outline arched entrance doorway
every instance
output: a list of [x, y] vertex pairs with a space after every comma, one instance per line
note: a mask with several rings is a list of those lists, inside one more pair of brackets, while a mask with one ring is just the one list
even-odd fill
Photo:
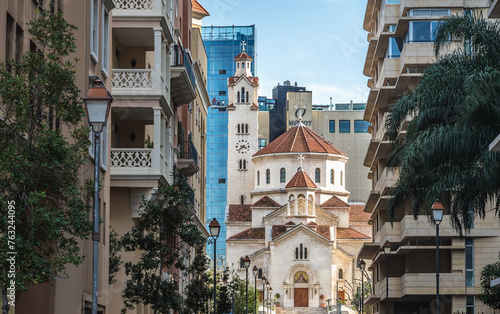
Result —
[[294, 307], [309, 307], [309, 301], [308, 284], [309, 278], [308, 274], [304, 271], [297, 271], [294, 276]]

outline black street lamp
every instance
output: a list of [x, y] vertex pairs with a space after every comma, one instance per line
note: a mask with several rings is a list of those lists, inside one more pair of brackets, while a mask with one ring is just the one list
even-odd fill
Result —
[[270, 313], [272, 313], [272, 307], [273, 301], [272, 292], [273, 290], [271, 286], [269, 289], [269, 301], [270, 309]]
[[244, 266], [246, 270], [246, 313], [248, 314], [248, 269], [250, 265], [250, 260], [248, 256], [247, 255], [244, 259]]
[[361, 293], [361, 314], [363, 314], [364, 300], [364, 272], [366, 265], [367, 264], [363, 261], [365, 260], [361, 260], [359, 264], [361, 271], [362, 278]]
[[263, 275], [261, 282], [262, 280], [263, 289], [262, 293], [263, 309], [264, 312], [265, 306], [266, 296], [265, 291], [266, 291], [265, 289], [267, 281], [266, 277], [264, 276]]
[[387, 239], [383, 246], [383, 251], [386, 257], [386, 314], [390, 313], [389, 312], [389, 297], [388, 299], [389, 291], [389, 273], [388, 275], [389, 269], [389, 256], [391, 252], [391, 245], [389, 241]]
[[216, 277], [217, 273], [216, 266], [216, 240], [219, 235], [220, 229], [220, 225], [217, 221], [215, 217], [209, 224], [210, 233], [214, 241], [214, 285], [213, 289], [214, 307], [214, 314], [216, 314]]
[[112, 100], [112, 98], [101, 80], [96, 79], [93, 85], [89, 89], [83, 100], [86, 105], [87, 116], [94, 135], [94, 194], [93, 217], [93, 233], [92, 237], [93, 243], [93, 266], [92, 301], [92, 314], [97, 314], [98, 304], [98, 244], [100, 240], [99, 229], [100, 206], [99, 199], [99, 176], [100, 154], [100, 135], [107, 121]]
[[[267, 292], [267, 296], [266, 301], [269, 302], [269, 294], [270, 282], [268, 281], [266, 282]], [[266, 314], [268, 311], [268, 309], [266, 309]], [[268, 305], [267, 302], [266, 305]]]
[[252, 269], [254, 276], [254, 287], [255, 285], [254, 294], [254, 304], [255, 302], [254, 309], [254, 313], [256, 314], [257, 312], [257, 303], [256, 299], [257, 285], [257, 281], [258, 269], [254, 264], [253, 271]]
[[439, 300], [439, 226], [443, 218], [444, 208], [442, 204], [440, 203], [438, 199], [437, 198], [434, 204], [433, 204], [431, 208], [434, 222], [435, 222], [436, 226], [436, 313], [440, 313]]

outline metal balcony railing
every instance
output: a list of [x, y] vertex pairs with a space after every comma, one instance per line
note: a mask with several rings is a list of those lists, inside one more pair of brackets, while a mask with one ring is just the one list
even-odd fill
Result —
[[196, 149], [192, 141], [184, 141], [179, 143], [179, 150], [180, 148], [179, 158], [186, 159], [192, 159], [197, 167], [198, 165], [198, 154]]
[[190, 59], [186, 51], [183, 47], [178, 45], [174, 45], [173, 54], [172, 65], [170, 66], [177, 67], [185, 67], [186, 70], [191, 83], [194, 90], [196, 89], [196, 80], [195, 76]]

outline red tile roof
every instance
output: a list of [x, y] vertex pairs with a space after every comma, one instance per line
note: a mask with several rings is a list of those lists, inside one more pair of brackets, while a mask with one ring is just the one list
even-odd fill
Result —
[[306, 152], [325, 153], [346, 156], [346, 155], [311, 129], [300, 124], [299, 126], [293, 127], [253, 155], [254, 156], [258, 156], [267, 154], [284, 153], [294, 152], [301, 153]]
[[229, 239], [235, 239], [239, 240], [248, 239], [265, 239], [265, 228], [250, 228], [248, 229], [243, 231], [237, 234], [230, 237]]
[[287, 230], [286, 226], [282, 225], [273, 225], [272, 228], [272, 239], [274, 239], [278, 237], [287, 231]]
[[246, 205], [237, 204], [235, 205], [229, 205], [228, 220], [229, 221], [251, 221], [252, 219], [252, 212], [250, 208], [251, 205], [245, 204]]
[[236, 106], [233, 104], [229, 104], [231, 105], [227, 106], [227, 109], [232, 110], [236, 109]]
[[259, 110], [259, 108], [254, 102], [250, 108], [252, 110]]
[[204, 15], [209, 16], [210, 15], [208, 11], [196, 0], [191, 0], [192, 7], [192, 11], [200, 13]]
[[328, 225], [318, 225], [316, 228], [316, 232], [320, 234], [325, 237], [325, 238], [330, 239], [330, 226]]
[[289, 222], [285, 223], [285, 226], [292, 225], [297, 225], [292, 221], [287, 221]]
[[241, 53], [237, 55], [234, 59], [235, 61], [241, 59], [248, 59], [252, 60], [252, 57], [250, 56], [245, 52], [241, 52]]
[[[307, 174], [305, 171], [300, 170], [296, 172], [296, 173], [288, 183], [286, 186], [286, 188], [304, 187], [317, 188], [315, 184]], [[266, 148], [261, 149], [262, 150]]]
[[254, 85], [258, 85], [259, 79], [258, 77], [248, 77], [245, 75], [240, 75], [242, 76], [229, 77], [228, 82], [229, 85], [235, 84], [239, 79], [239, 78], [243, 76], [244, 77], [251, 83]]
[[340, 239], [370, 239], [370, 237], [364, 234], [350, 228], [340, 229], [339, 227], [337, 230], [337, 238]]
[[343, 201], [335, 195], [319, 206], [326, 208], [333, 207], [339, 207], [348, 208], [350, 205]]
[[250, 206], [255, 207], [281, 207], [281, 205], [276, 202], [269, 197], [267, 196], [265, 196], [263, 197], [253, 204]]
[[306, 224], [309, 226], [317, 226], [317, 223], [316, 223], [312, 221]]
[[349, 216], [349, 221], [354, 222], [368, 222], [371, 214], [369, 213], [364, 212], [364, 209], [365, 205], [363, 204], [357, 204], [353, 205], [350, 205]]

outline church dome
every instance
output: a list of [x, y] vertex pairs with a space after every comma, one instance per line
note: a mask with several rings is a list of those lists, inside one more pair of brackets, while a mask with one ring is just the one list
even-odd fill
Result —
[[286, 153], [324, 153], [338, 155], [347, 157], [344, 153], [323, 138], [311, 129], [301, 124], [291, 128], [252, 156], [254, 157], [271, 154]]

